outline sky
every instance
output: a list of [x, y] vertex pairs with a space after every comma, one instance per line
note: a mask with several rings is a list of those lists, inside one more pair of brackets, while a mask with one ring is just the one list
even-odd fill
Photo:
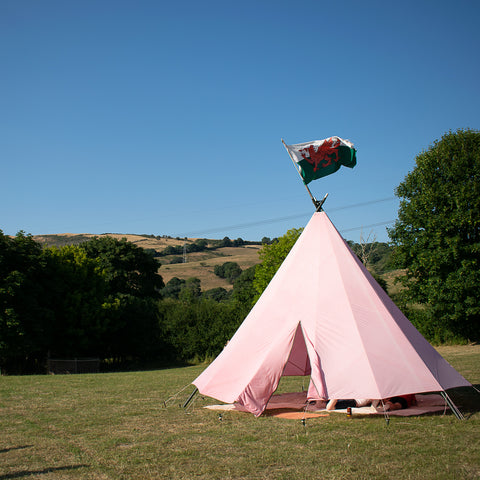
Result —
[[291, 145], [336, 135], [355, 143], [358, 164], [308, 184], [317, 199], [329, 194], [323, 208], [345, 238], [356, 241], [388, 241], [387, 229], [397, 217], [399, 202], [394, 190], [415, 166], [415, 157], [448, 132], [464, 128], [480, 130], [480, 28], [480, 2], [476, 0], [333, 1], [279, 0], [206, 1], [120, 0], [0, 0], [0, 228], [4, 234], [103, 233], [147, 234], [183, 237], [256, 240], [279, 237], [292, 228], [304, 228], [314, 211], [313, 204], [280, 139]]

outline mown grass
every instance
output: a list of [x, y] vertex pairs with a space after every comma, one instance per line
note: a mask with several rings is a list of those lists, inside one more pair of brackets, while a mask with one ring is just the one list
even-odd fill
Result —
[[[436, 415], [412, 418], [392, 418], [388, 426], [383, 418], [348, 418], [340, 413], [308, 420], [304, 426], [301, 421], [269, 417], [256, 418], [249, 414], [225, 411], [219, 420], [218, 412], [202, 409], [203, 404], [216, 403], [211, 399], [199, 397], [185, 410], [178, 406], [185, 402], [193, 387], [186, 388], [165, 407], [163, 402], [189, 384], [203, 370], [203, 366], [144, 372], [67, 376], [0, 377], [0, 480], [19, 478], [60, 479], [315, 479], [465, 479], [480, 478], [480, 394], [463, 389], [450, 393], [468, 419], [460, 422], [452, 415]], [[440, 347], [441, 352], [471, 383], [480, 384], [480, 346]], [[303, 379], [287, 378], [282, 383], [282, 390], [300, 390]]]

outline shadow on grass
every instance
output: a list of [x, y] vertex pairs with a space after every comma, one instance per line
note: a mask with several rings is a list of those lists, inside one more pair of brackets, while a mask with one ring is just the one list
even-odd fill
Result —
[[58, 467], [51, 467], [39, 470], [24, 470], [16, 472], [8, 473], [9, 474], [0, 475], [0, 480], [14, 479], [19, 478], [35, 475], [47, 474], [49, 473], [62, 471], [73, 470], [81, 468], [89, 467], [89, 465], [84, 465], [77, 465]]
[[33, 447], [33, 445], [24, 445], [20, 446], [12, 447], [1, 449], [0, 450], [0, 454], [10, 452], [10, 451], [24, 449]]
[[474, 414], [480, 412], [480, 384], [474, 384], [473, 387], [461, 387], [452, 389], [447, 392], [453, 401], [466, 417], [468, 418]]

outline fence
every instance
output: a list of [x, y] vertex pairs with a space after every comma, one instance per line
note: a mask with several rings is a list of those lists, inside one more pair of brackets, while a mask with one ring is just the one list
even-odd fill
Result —
[[92, 373], [99, 373], [100, 358], [75, 358], [73, 359], [47, 359], [47, 372], [53, 374], [69, 374]]

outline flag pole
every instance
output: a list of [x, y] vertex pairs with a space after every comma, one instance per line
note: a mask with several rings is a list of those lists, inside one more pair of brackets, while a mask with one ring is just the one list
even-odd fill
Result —
[[316, 211], [317, 212], [322, 211], [322, 207], [328, 196], [328, 192], [321, 201], [318, 201], [313, 195], [310, 190], [308, 186], [304, 181], [296, 162], [292, 156], [286, 144], [282, 138], [281, 140], [289, 155], [295, 167], [295, 168], [302, 179], [302, 181], [315, 207]]

